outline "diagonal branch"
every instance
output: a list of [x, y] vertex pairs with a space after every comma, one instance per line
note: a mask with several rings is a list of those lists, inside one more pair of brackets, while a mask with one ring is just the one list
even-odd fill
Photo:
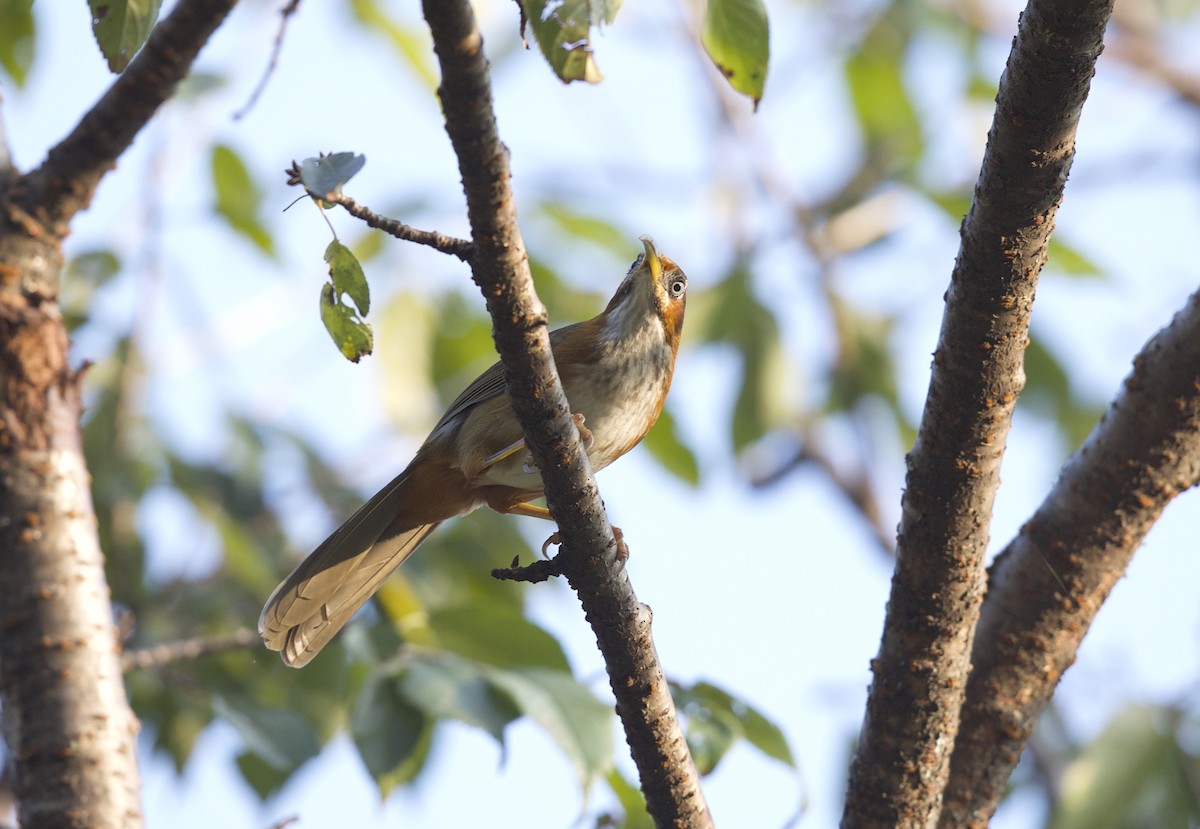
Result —
[[172, 13], [156, 25], [144, 47], [96, 104], [83, 117], [68, 136], [51, 149], [40, 167], [28, 174], [12, 197], [32, 219], [58, 239], [66, 235], [69, 220], [89, 204], [96, 186], [161, 105], [170, 98], [213, 31], [221, 24], [237, 0], [181, 0]]
[[1070, 458], [1045, 501], [993, 564], [972, 658], [973, 664], [941, 825], [947, 827], [984, 827], [995, 809], [1030, 733], [1101, 605], [1164, 507], [1177, 495], [1200, 482], [1200, 295], [1197, 291], [1173, 320], [1141, 349], [1119, 394], [1082, 447]]
[[424, 9], [442, 71], [440, 94], [447, 131], [459, 161], [475, 250], [471, 267], [493, 320], [495, 341], [506, 371], [510, 400], [544, 481], [548, 504], [563, 540], [562, 569], [578, 595], [597, 638], [651, 816], [659, 827], [706, 827], [712, 824], [651, 638], [649, 608], [639, 603], [617, 554], [618, 548], [558, 378], [549, 345], [545, 310], [535, 293], [517, 220], [506, 151], [498, 136], [482, 39], [467, 0], [425, 0]]
[[1022, 362], [1034, 292], [1074, 151], [1075, 133], [1113, 3], [1109, 0], [1030, 0], [1021, 20], [997, 98], [997, 108], [970, 211], [964, 221], [923, 417], [915, 446], [909, 456], [895, 571], [880, 652], [872, 664], [874, 676], [843, 815], [843, 826], [926, 827], [937, 821], [969, 669], [970, 648], [984, 588], [983, 562], [1000, 463], [1015, 403], [1024, 382]]

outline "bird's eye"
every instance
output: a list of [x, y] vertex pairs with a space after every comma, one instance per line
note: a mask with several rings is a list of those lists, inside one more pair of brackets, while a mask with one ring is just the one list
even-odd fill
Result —
[[686, 281], [682, 279], [675, 279], [670, 282], [669, 287], [669, 292], [672, 298], [678, 299], [683, 296], [686, 288]]

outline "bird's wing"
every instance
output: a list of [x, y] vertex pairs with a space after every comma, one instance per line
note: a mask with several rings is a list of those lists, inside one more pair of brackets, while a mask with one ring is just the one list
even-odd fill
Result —
[[[432, 431], [436, 432], [445, 425], [474, 406], [493, 398], [505, 394], [507, 385], [502, 363], [497, 361], [470, 383], [450, 405]], [[552, 331], [549, 336], [552, 352], [557, 352], [558, 347], [567, 337], [571, 331], [586, 323], [576, 323]]]
[[502, 364], [497, 361], [470, 383], [450, 405], [432, 431], [436, 432], [457, 417], [479, 403], [504, 394], [506, 390], [506, 381]]
[[280, 651], [285, 662], [294, 667], [303, 666], [347, 623], [392, 571], [402, 563], [438, 524], [421, 525], [381, 539], [396, 516], [406, 477], [403, 473], [365, 504], [311, 554], [278, 586], [265, 605], [259, 620], [259, 631], [268, 647]]

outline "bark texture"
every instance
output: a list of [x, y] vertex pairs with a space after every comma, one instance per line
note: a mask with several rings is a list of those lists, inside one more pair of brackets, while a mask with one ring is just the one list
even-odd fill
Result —
[[135, 748], [136, 722], [125, 695], [117, 642], [79, 427], [81, 407], [80, 377], [68, 364], [68, 334], [57, 303], [63, 241], [73, 217], [89, 203], [97, 184], [188, 70], [195, 55], [232, 6], [233, 0], [184, 0], [155, 29], [149, 42], [112, 87], [36, 170], [24, 175], [7, 167], [0, 176], [0, 596], [0, 701], [21, 826], [132, 829], [142, 824]]
[[639, 602], [617, 554], [617, 545], [557, 375], [549, 346], [546, 311], [535, 293], [517, 221], [506, 149], [498, 138], [483, 42], [467, 0], [425, 0], [424, 9], [442, 71], [440, 94], [448, 133], [460, 164], [474, 246], [472, 269], [493, 320], [495, 342], [506, 370], [510, 400], [543, 478], [548, 504], [563, 540], [562, 570], [577, 593], [598, 640], [649, 812], [658, 827], [708, 827], [712, 823], [651, 637], [649, 608]]
[[1117, 398], [1081, 448], [1068, 461], [1051, 493], [993, 564], [973, 653], [974, 669], [969, 681], [941, 827], [985, 827], [1004, 793], [1005, 786], [1036, 721], [1065, 670], [1073, 663], [1078, 647], [1100, 607], [1163, 509], [1177, 495], [1200, 482], [1200, 295], [1196, 293], [1170, 323], [1142, 348]]
[[880, 650], [872, 665], [874, 676], [843, 815], [844, 827], [931, 827], [938, 821], [970, 665], [970, 650], [984, 589], [983, 563], [1000, 464], [1016, 400], [1024, 384], [1023, 357], [1035, 289], [1073, 155], [1077, 121], [1089, 89], [1112, 2], [1054, 2], [1031, 0], [1022, 17], [998, 94], [996, 111], [970, 211], [965, 219], [917, 442], [910, 454], [897, 547], [897, 561]]

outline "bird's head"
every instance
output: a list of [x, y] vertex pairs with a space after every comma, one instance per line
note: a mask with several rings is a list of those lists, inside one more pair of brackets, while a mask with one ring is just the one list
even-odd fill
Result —
[[624, 339], [643, 330], [648, 320], [655, 319], [661, 324], [661, 332], [670, 345], [673, 352], [677, 349], [683, 323], [686, 301], [687, 277], [671, 259], [658, 253], [652, 238], [643, 235], [640, 240], [644, 246], [644, 253], [637, 258], [603, 313], [605, 337], [613, 339]]

